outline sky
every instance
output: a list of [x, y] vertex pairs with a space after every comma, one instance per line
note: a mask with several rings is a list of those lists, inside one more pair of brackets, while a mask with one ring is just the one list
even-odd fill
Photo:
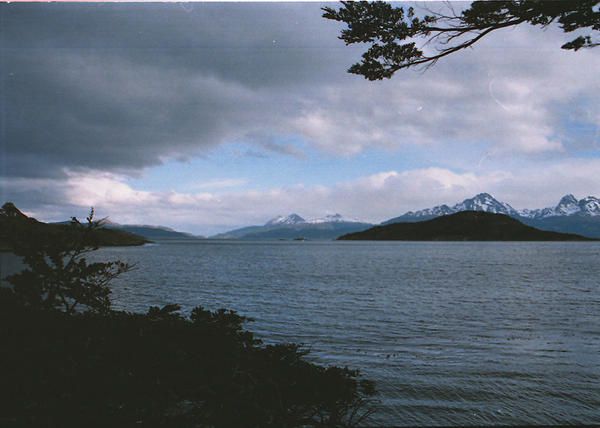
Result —
[[[20, 209], [44, 222], [84, 216], [92, 205], [99, 216], [119, 223], [163, 225], [198, 234], [209, 235], [245, 225], [260, 224], [280, 214], [296, 213], [307, 219], [337, 213], [375, 223], [415, 210], [445, 203], [450, 205], [484, 191], [518, 209], [554, 206], [564, 194], [600, 196], [600, 48], [571, 52], [559, 48], [574, 37], [553, 26], [545, 29], [525, 25], [493, 33], [468, 50], [451, 55], [427, 70], [401, 70], [392, 79], [374, 82], [345, 72], [361, 55], [364, 46], [346, 46], [338, 37], [342, 25], [322, 18], [319, 3], [42, 4], [0, 4], [0, 201], [13, 201]], [[421, 11], [424, 4], [410, 3]]]

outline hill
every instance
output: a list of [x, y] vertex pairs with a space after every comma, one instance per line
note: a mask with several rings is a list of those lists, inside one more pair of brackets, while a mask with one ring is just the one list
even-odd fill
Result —
[[307, 220], [296, 214], [291, 214], [287, 216], [278, 216], [270, 220], [261, 226], [250, 226], [234, 230], [213, 236], [214, 239], [270, 240], [304, 238], [314, 240], [331, 240], [345, 234], [365, 230], [373, 225], [369, 223], [365, 223], [355, 219], [343, 217], [339, 214], [330, 215], [320, 218]]
[[381, 226], [376, 226], [365, 231], [341, 236], [339, 240], [393, 240], [416, 241], [579, 241], [594, 240], [579, 235], [540, 230], [526, 225], [515, 219], [505, 214], [497, 214], [479, 211], [464, 211], [420, 222], [404, 223], [397, 223]]
[[[7, 202], [0, 209], [0, 249], [5, 251], [10, 250], [9, 239], [9, 234], [21, 231], [26, 231], [29, 236], [50, 238], [66, 233], [70, 226], [65, 224], [50, 224], [39, 221], [24, 214], [11, 202]], [[94, 231], [96, 241], [99, 246], [133, 246], [142, 245], [150, 242], [148, 239], [129, 232], [113, 229], [102, 228]]]
[[177, 231], [167, 227], [162, 226], [142, 225], [131, 225], [127, 224], [123, 225], [115, 223], [110, 223], [105, 225], [105, 228], [126, 232], [143, 237], [149, 240], [194, 240], [203, 239], [203, 237]]
[[313, 240], [332, 240], [342, 235], [364, 230], [372, 226], [371, 224], [357, 223], [323, 223], [321, 224], [309, 224], [286, 227], [281, 227], [268, 230], [258, 231], [245, 234], [242, 239], [249, 240], [258, 240], [291, 239], [302, 238]]

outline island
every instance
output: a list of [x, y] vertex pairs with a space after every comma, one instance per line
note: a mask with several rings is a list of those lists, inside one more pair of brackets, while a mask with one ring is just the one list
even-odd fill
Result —
[[496, 214], [478, 211], [463, 211], [455, 214], [438, 217], [427, 221], [406, 223], [396, 223], [373, 227], [365, 231], [347, 234], [339, 237], [338, 240], [388, 240], [411, 241], [594, 241], [595, 239], [574, 234], [540, 230], [526, 225], [515, 219], [503, 214]]

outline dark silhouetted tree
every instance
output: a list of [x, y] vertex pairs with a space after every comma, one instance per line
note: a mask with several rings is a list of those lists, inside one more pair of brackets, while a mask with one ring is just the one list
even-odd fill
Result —
[[58, 309], [70, 314], [81, 308], [93, 312], [105, 313], [110, 310], [110, 290], [109, 283], [117, 276], [131, 269], [130, 265], [121, 261], [101, 262], [88, 262], [86, 256], [98, 248], [98, 234], [94, 232], [101, 228], [102, 221], [93, 221], [94, 212], [92, 208], [83, 225], [73, 216], [70, 225], [55, 230], [39, 227], [37, 222], [14, 215], [9, 235], [12, 252], [21, 257], [27, 268], [21, 272], [7, 277], [8, 282], [13, 285], [13, 291], [16, 297], [26, 305], [46, 309]]
[[9, 249], [23, 258], [28, 269], [9, 278], [12, 288], [0, 287], [0, 377], [4, 394], [0, 403], [0, 425], [16, 426], [75, 427], [85, 426], [246, 427], [342, 427], [363, 426], [373, 411], [375, 390], [373, 382], [361, 378], [358, 371], [339, 367], [324, 367], [305, 360], [306, 351], [294, 344], [265, 345], [243, 326], [249, 319], [225, 308], [212, 312], [198, 306], [186, 318], [176, 304], [150, 308], [146, 314], [110, 310], [109, 281], [131, 267], [123, 262], [94, 263], [86, 261], [86, 255], [97, 248], [102, 238], [100, 223], [93, 220], [93, 209], [83, 225], [74, 218], [69, 226], [48, 225], [27, 217], [8, 202], [0, 210], [0, 242], [7, 240]]
[[[555, 23], [566, 33], [578, 30], [589, 30], [589, 35], [580, 35], [562, 45], [562, 49], [575, 50], [598, 46], [597, 33], [600, 29], [600, 0], [543, 1], [527, 0], [510, 1], [475, 1], [463, 11], [455, 12], [450, 2], [447, 3], [447, 12], [428, 11], [423, 17], [418, 16], [412, 7], [395, 7], [385, 2], [342, 2], [342, 8], [323, 7], [323, 17], [348, 24], [347, 28], [342, 30], [340, 38], [348, 45], [356, 43], [365, 43], [370, 45], [360, 61], [349, 68], [348, 72], [361, 75], [370, 80], [389, 78], [398, 70], [421, 65], [427, 67], [433, 65], [441, 58], [471, 46], [493, 31], [526, 23], [536, 26], [545, 27]], [[424, 52], [427, 45], [435, 51], [431, 54]]]

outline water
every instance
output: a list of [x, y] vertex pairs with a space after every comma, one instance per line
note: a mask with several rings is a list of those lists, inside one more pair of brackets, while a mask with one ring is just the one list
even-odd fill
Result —
[[198, 304], [210, 308], [228, 307], [256, 320], [247, 327], [268, 342], [291, 341], [305, 343], [316, 363], [352, 366], [377, 382], [380, 402], [373, 424], [405, 425], [547, 424], [600, 423], [600, 243], [444, 243], [358, 242], [248, 242], [206, 241], [198, 242], [174, 242], [135, 248], [109, 248], [98, 251], [101, 259], [119, 258], [139, 265], [116, 282], [113, 295], [116, 307], [144, 311], [151, 305], [181, 303], [187, 311]]

